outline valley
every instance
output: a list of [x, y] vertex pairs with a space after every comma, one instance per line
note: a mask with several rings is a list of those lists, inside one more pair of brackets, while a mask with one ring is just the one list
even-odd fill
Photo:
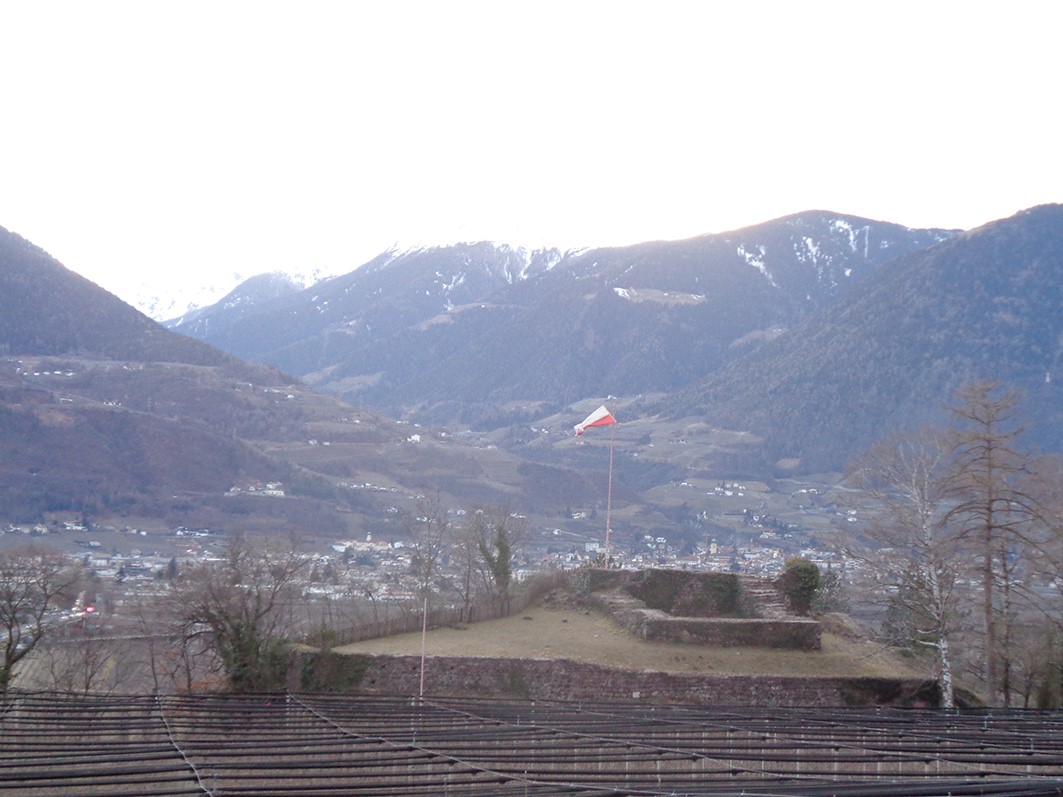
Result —
[[[357, 270], [302, 290], [270, 280], [251, 281], [220, 302], [164, 329], [11, 232], [0, 237], [0, 548], [45, 541], [88, 567], [103, 603], [114, 609], [161, 588], [174, 571], [216, 561], [236, 539], [293, 546], [314, 559], [304, 590], [311, 611], [410, 612], [411, 599], [427, 590], [458, 603], [491, 583], [485, 570], [499, 537], [485, 536], [484, 517], [504, 527], [513, 582], [608, 559], [616, 567], [725, 571], [773, 578], [790, 557], [801, 556], [861, 597], [857, 613], [877, 623], [902, 587], [903, 573], [881, 582], [850, 549], [893, 550], [874, 542], [867, 501], [840, 480], [851, 459], [887, 436], [947, 422], [958, 391], [973, 383], [1022, 393], [1021, 412], [1004, 420], [1018, 447], [1035, 455], [1062, 451], [1058, 387], [1063, 296], [1063, 206], [1046, 204], [967, 232], [919, 229], [813, 210], [729, 233], [582, 252], [524, 251], [484, 242], [388, 253]], [[1055, 605], [1053, 555], [1025, 560], [1036, 607]], [[603, 403], [619, 423], [576, 436], [572, 427]], [[975, 566], [950, 574], [968, 604], [979, 592]], [[959, 640], [977, 651], [979, 629], [964, 619]], [[1054, 507], [1051, 456], [1043, 461], [1046, 506]], [[902, 642], [922, 644], [914, 627], [896, 630]], [[1053, 523], [1036, 521], [1038, 544], [1051, 537]]]

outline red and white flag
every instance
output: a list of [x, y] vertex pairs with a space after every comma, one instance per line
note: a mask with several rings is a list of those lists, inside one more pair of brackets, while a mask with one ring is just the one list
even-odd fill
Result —
[[589, 415], [582, 423], [578, 424], [574, 427], [575, 433], [578, 436], [583, 434], [584, 430], [588, 428], [616, 424], [617, 422], [604, 405], [603, 405]]

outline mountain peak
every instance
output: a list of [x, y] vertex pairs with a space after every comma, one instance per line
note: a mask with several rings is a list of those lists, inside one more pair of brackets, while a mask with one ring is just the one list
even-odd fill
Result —
[[1063, 408], [1058, 376], [1063, 358], [1059, 309], [1063, 299], [1063, 205], [1048, 205], [1030, 209], [906, 254], [885, 265], [860, 287], [785, 336], [780, 336], [751, 355], [728, 364], [675, 402], [681, 412], [709, 413], [721, 424], [758, 429], [772, 457], [801, 458], [812, 468], [833, 469], [890, 430], [907, 430], [942, 421], [942, 409], [962, 385], [980, 379], [998, 380], [1026, 392], [1031, 417], [1039, 418], [1038, 442], [1060, 451], [1063, 446]]

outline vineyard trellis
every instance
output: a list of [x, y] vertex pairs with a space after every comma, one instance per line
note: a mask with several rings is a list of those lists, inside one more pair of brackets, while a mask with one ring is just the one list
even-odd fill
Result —
[[467, 797], [486, 795], [912, 795], [1063, 795], [1063, 711], [772, 708], [545, 701], [285, 693], [90, 697], [14, 692], [0, 706], [0, 791], [17, 795], [440, 795]]

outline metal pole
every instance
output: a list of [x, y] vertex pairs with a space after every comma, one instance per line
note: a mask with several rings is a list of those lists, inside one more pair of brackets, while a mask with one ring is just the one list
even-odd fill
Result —
[[420, 674], [419, 698], [423, 698], [424, 693], [425, 673], [426, 651], [427, 615], [427, 595], [425, 595], [423, 601], [423, 613], [422, 630], [421, 651]]
[[611, 514], [612, 498], [614, 455], [616, 423], [611, 426], [611, 436], [609, 454], [609, 471], [608, 480], [607, 503], [606, 531], [605, 540], [605, 567], [609, 568], [609, 561], [611, 530]]

